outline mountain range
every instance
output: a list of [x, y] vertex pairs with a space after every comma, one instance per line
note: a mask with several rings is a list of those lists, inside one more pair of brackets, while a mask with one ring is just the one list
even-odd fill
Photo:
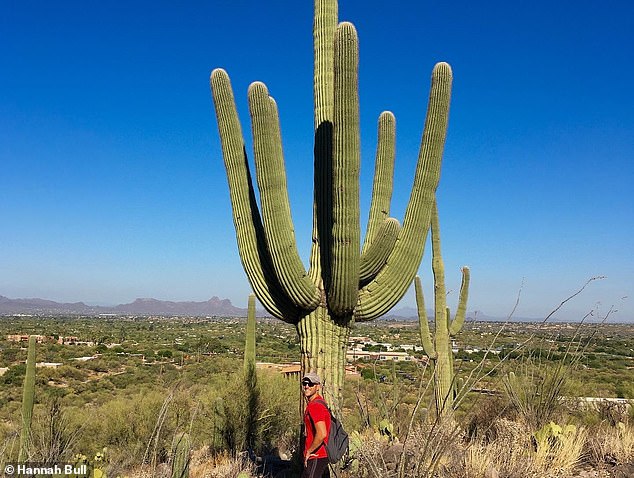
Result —
[[[63, 303], [37, 298], [31, 298], [11, 299], [0, 295], [0, 315], [22, 314], [31, 315], [96, 315], [105, 314], [146, 316], [150, 315], [167, 316], [207, 316], [246, 317], [247, 309], [233, 306], [230, 300], [213, 297], [207, 301], [199, 302], [190, 301], [182, 302], [167, 301], [150, 298], [139, 298], [130, 303], [111, 306], [100, 306], [88, 305], [83, 302]], [[391, 311], [385, 318], [389, 319], [410, 320], [417, 318], [417, 309], [410, 307], [405, 307]], [[257, 315], [263, 317], [271, 316], [265, 310], [258, 310]]]
[[123, 315], [207, 316], [246, 316], [247, 310], [233, 306], [230, 300], [213, 297], [207, 301], [199, 302], [188, 301], [184, 302], [167, 301], [150, 298], [139, 298], [130, 303], [113, 306], [91, 306], [82, 302], [68, 303], [59, 303], [54, 301], [36, 298], [18, 299], [10, 299], [0, 295], [0, 315], [16, 314], [87, 315], [112, 314]]
[[[111, 306], [96, 306], [88, 305], [83, 302], [61, 303], [46, 299], [34, 298], [11, 299], [0, 295], [0, 315], [13, 315], [17, 314], [34, 315], [99, 315], [104, 314], [146, 316], [195, 316], [246, 317], [247, 309], [234, 306], [229, 299], [222, 299], [214, 296], [207, 301], [198, 302], [192, 301], [175, 302], [148, 298], [139, 298], [130, 303]], [[391, 311], [381, 319], [385, 320], [417, 320], [417, 309], [412, 307], [402, 307]], [[469, 321], [476, 317], [480, 321], [505, 321], [507, 318], [491, 317], [480, 312], [476, 313], [471, 312], [467, 314]], [[513, 317], [513, 322], [535, 322], [541, 319], [519, 317]], [[271, 317], [265, 310], [258, 310], [257, 315], [261, 317]], [[433, 311], [428, 311], [429, 317], [433, 319]]]

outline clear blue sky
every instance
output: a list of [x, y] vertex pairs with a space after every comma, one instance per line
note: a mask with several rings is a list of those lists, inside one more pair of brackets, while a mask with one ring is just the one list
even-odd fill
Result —
[[[142, 296], [173, 300], [206, 300], [216, 294], [244, 307], [249, 288], [238, 258], [226, 182], [208, 83], [210, 70], [225, 67], [232, 79], [244, 130], [250, 132], [245, 90], [251, 81], [264, 80], [279, 104], [294, 220], [301, 253], [307, 263], [310, 238], [312, 187], [312, 1], [52, 2], [22, 0], [4, 2], [0, 19], [0, 295], [105, 304], [128, 302]], [[435, 61], [448, 61], [454, 69], [454, 91], [441, 182], [438, 191], [448, 288], [458, 289], [461, 264], [472, 266], [472, 285], [469, 309], [504, 317], [511, 309], [524, 280], [518, 316], [542, 317], [592, 276], [605, 274], [558, 316], [576, 319], [599, 303], [603, 313], [614, 303], [620, 320], [634, 320], [634, 94], [634, 4], [628, 1], [396, 1], [340, 1], [340, 19], [356, 23], [361, 45], [360, 88], [362, 127], [362, 223], [367, 219], [378, 114], [390, 108], [397, 117], [396, 189], [392, 214], [401, 219], [409, 193], [427, 99], [430, 73]], [[430, 284], [428, 255], [420, 269], [425, 283]], [[401, 304], [414, 305], [411, 290]]]

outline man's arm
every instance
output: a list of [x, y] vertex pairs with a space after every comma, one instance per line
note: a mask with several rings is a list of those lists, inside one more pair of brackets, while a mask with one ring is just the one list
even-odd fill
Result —
[[327, 435], [327, 430], [325, 421], [319, 421], [314, 424], [315, 426], [315, 434], [312, 442], [309, 447], [305, 451], [305, 460], [304, 458], [305, 465], [308, 459], [323, 443]]

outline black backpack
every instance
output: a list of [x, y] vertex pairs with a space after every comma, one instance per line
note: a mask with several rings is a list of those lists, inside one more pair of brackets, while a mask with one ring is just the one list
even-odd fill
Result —
[[[330, 429], [327, 441], [325, 444], [329, 463], [334, 464], [338, 462], [342, 457], [348, 453], [349, 447], [349, 438], [341, 423], [332, 413], [330, 409], [324, 400], [318, 399], [316, 401], [324, 405], [327, 409], [330, 415], [331, 421]], [[309, 413], [309, 417], [314, 429], [314, 423]]]

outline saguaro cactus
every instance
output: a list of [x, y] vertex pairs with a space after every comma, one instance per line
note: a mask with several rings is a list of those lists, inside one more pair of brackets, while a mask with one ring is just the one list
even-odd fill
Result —
[[30, 442], [31, 428], [31, 422], [34, 402], [35, 388], [36, 354], [36, 336], [29, 336], [26, 366], [26, 372], [23, 387], [22, 416], [22, 427], [20, 437], [20, 443], [18, 459], [19, 462], [25, 461], [28, 455], [27, 451]]
[[429, 326], [420, 278], [416, 276], [415, 281], [416, 297], [422, 344], [426, 354], [430, 357], [434, 366], [434, 390], [437, 413], [440, 415], [453, 409], [454, 393], [454, 380], [453, 359], [451, 339], [463, 326], [466, 313], [470, 272], [468, 267], [462, 267], [462, 280], [457, 311], [453, 319], [446, 301], [446, 291], [444, 275], [444, 265], [441, 254], [439, 221], [436, 204], [434, 202], [431, 224], [432, 250], [432, 267], [434, 279], [435, 333], [433, 339]]
[[255, 350], [256, 332], [255, 301], [255, 295], [250, 293], [248, 300], [248, 309], [246, 329], [245, 349], [244, 356], [244, 369], [246, 374], [251, 368], [255, 368], [256, 356]]
[[174, 438], [172, 449], [172, 471], [171, 478], [188, 478], [189, 476], [190, 453], [191, 449], [191, 443], [189, 435], [186, 433], [179, 433]]
[[433, 68], [429, 101], [414, 180], [402, 227], [396, 219], [389, 217], [393, 182], [393, 166], [395, 151], [395, 117], [387, 111], [380, 115], [372, 202], [364, 244], [360, 247], [359, 190], [360, 145], [358, 83], [358, 39], [354, 26], [346, 21], [337, 25], [338, 5], [336, 0], [315, 0], [314, 29], [314, 171], [313, 240], [308, 271], [304, 268], [296, 247], [287, 191], [277, 105], [262, 82], [250, 84], [248, 92], [254, 148], [256, 176], [260, 196], [261, 208], [257, 203], [230, 81], [224, 69], [213, 70], [210, 81], [228, 180], [240, 256], [251, 286], [259, 300], [272, 315], [296, 326], [300, 337], [303, 370], [314, 369], [324, 378], [326, 398], [330, 400], [339, 396], [343, 381], [346, 345], [352, 323], [372, 320], [388, 312], [402, 297], [412, 282], [423, 255], [424, 244], [439, 176], [448, 120], [452, 74], [448, 63], [439, 63]]
[[213, 412], [212, 444], [212, 449], [216, 451], [224, 449], [226, 444], [225, 435], [225, 430], [227, 423], [227, 418], [223, 398], [218, 397], [214, 403]]
[[252, 450], [255, 443], [257, 432], [259, 401], [260, 394], [257, 381], [255, 353], [256, 329], [255, 304], [255, 296], [251, 293], [248, 300], [248, 309], [245, 346], [244, 365], [244, 376], [247, 393], [246, 400], [245, 431], [245, 437], [246, 445]]

